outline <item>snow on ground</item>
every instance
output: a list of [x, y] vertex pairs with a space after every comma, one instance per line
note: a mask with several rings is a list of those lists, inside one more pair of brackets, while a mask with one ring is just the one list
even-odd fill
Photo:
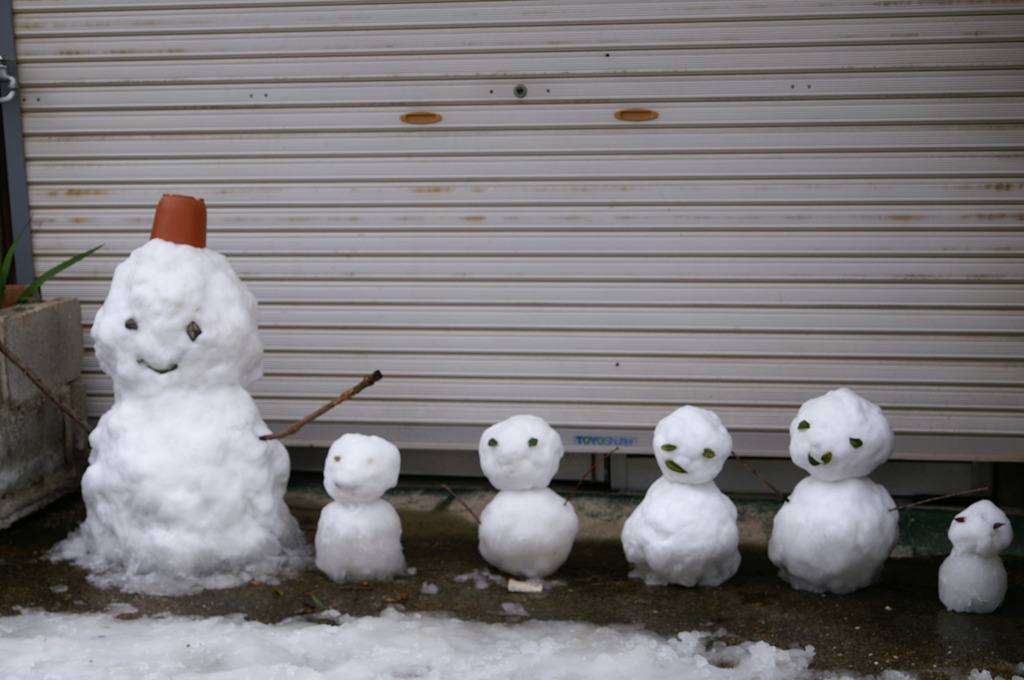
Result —
[[[528, 621], [516, 624], [491, 624], [468, 622], [439, 615], [408, 614], [389, 609], [379, 616], [356, 618], [328, 610], [318, 620], [295, 619], [272, 625], [245, 620], [241, 615], [198, 619], [174, 616], [128, 619], [117, 617], [134, 611], [124, 604], [105, 613], [59, 614], [29, 609], [16, 616], [0, 617], [0, 677], [9, 680], [66, 680], [113, 679], [150, 680], [206, 678], [224, 680], [293, 678], [299, 680], [334, 678], [353, 680], [426, 679], [482, 680], [527, 677], [536, 680], [570, 679], [617, 680], [624, 678], [742, 680], [830, 679], [845, 676], [808, 670], [814, 655], [812, 648], [783, 650], [761, 641], [728, 646], [707, 633], [683, 632], [668, 640], [636, 627], [600, 626], [585, 623]], [[888, 670], [879, 679], [902, 680], [911, 676]]]

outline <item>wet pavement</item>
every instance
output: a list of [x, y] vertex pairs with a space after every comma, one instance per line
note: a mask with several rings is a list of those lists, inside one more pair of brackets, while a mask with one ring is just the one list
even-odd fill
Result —
[[[138, 610], [129, 617], [167, 613], [199, 617], [242, 613], [250, 619], [270, 623], [328, 608], [356, 616], [373, 615], [390, 606], [413, 612], [444, 612], [464, 620], [514, 623], [528, 619], [638, 625], [667, 637], [689, 629], [715, 632], [728, 643], [760, 639], [783, 649], [814, 646], [813, 669], [875, 674], [887, 668], [912, 672], [922, 679], [966, 678], [973, 669], [986, 669], [996, 676], [1024, 675], [1024, 550], [1020, 538], [1003, 556], [1009, 575], [1009, 592], [1001, 608], [989, 615], [948, 613], [937, 597], [937, 571], [949, 547], [944, 535], [953, 515], [967, 504], [901, 510], [901, 543], [885, 567], [881, 583], [844, 596], [797, 592], [779, 579], [764, 547], [778, 501], [734, 497], [741, 516], [743, 562], [736, 576], [718, 588], [652, 587], [629, 577], [617, 532], [642, 495], [592, 492], [578, 493], [573, 499], [581, 520], [581, 534], [567, 563], [545, 583], [543, 593], [510, 593], [497, 571], [489, 568], [477, 551], [475, 518], [493, 494], [485, 482], [461, 481], [453, 488], [458, 500], [433, 480], [412, 480], [388, 495], [403, 520], [403, 547], [413, 573], [390, 582], [340, 585], [313, 569], [277, 584], [260, 583], [180, 597], [146, 596], [89, 586], [84, 571], [67, 563], [51, 563], [45, 552], [81, 522], [86, 512], [79, 496], [70, 496], [0, 532], [0, 616], [15, 615], [21, 607], [58, 612], [102, 612], [115, 603], [126, 603]], [[286, 500], [312, 543], [320, 508], [329, 501], [317, 475], [295, 475]], [[1009, 511], [1017, 537], [1024, 537], [1024, 515]]]

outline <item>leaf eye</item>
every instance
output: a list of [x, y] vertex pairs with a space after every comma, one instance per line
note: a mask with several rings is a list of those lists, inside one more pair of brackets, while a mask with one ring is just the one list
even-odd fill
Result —
[[191, 321], [186, 328], [186, 332], [190, 339], [193, 343], [196, 339], [202, 332], [202, 331], [198, 324], [194, 321]]
[[859, 448], [863, 446], [863, 441], [859, 439], [855, 438], [850, 438], [850, 442], [854, 449]]
[[711, 449], [709, 448], [705, 448], [703, 454], [704, 457], [710, 459], [714, 458], [716, 456], [715, 452]]
[[809, 427], [811, 427], [809, 422], [805, 420], [802, 420], [798, 425], [798, 430], [806, 430], [811, 428]]
[[492, 439], [489, 439], [488, 444], [490, 447], [495, 447], [498, 445], [498, 441], [494, 438], [490, 438]]
[[666, 443], [668, 444], [664, 444], [660, 447], [663, 451], [667, 452], [671, 452], [676, 450], [678, 446], [671, 444]]
[[966, 520], [966, 518], [964, 517], [958, 517], [954, 518], [954, 521], [960, 523], [964, 523]]
[[138, 330], [138, 325], [134, 318], [128, 318], [125, 322], [125, 328], [131, 330]]
[[538, 442], [538, 438], [530, 438], [528, 441], [528, 445], [529, 447], [533, 447], [537, 446]]
[[833, 455], [831, 452], [826, 452], [828, 453], [823, 454], [821, 460], [822, 464], [827, 464], [832, 461]]

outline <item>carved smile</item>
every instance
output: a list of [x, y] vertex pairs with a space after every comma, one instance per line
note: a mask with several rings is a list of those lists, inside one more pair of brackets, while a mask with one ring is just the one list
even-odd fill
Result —
[[164, 369], [155, 368], [142, 358], [138, 359], [138, 363], [145, 366], [151, 370], [159, 374], [165, 374], [177, 369], [178, 365], [176, 364]]

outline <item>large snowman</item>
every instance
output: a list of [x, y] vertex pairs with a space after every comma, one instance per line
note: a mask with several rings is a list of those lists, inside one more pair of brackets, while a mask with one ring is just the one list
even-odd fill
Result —
[[336, 440], [329, 449], [324, 468], [324, 487], [333, 500], [322, 509], [315, 536], [316, 566], [336, 582], [388, 579], [403, 573], [406, 567], [401, 541], [402, 527], [398, 512], [382, 495], [398, 483], [401, 462], [399, 448], [381, 437], [349, 433]]
[[573, 506], [549, 488], [564, 452], [560, 436], [546, 421], [534, 415], [516, 415], [489, 427], [482, 434], [478, 449], [483, 473], [499, 491], [481, 514], [478, 535], [480, 553], [488, 563], [511, 575], [528, 578], [543, 578], [555, 572], [567, 559], [578, 532], [578, 520]]
[[790, 454], [792, 462], [811, 474], [799, 482], [776, 516], [768, 547], [769, 558], [779, 569], [779, 575], [796, 589], [814, 592], [849, 593], [878, 581], [885, 561], [898, 540], [898, 517], [893, 499], [884, 487], [867, 477], [891, 455], [894, 445], [894, 434], [881, 409], [849, 389], [841, 388], [804, 402], [790, 426]]
[[654, 451], [662, 476], [652, 483], [642, 501], [623, 525], [621, 539], [627, 561], [633, 566], [630, 577], [643, 578], [648, 585], [716, 586], [733, 577], [741, 562], [736, 506], [719, 489], [714, 481], [732, 450], [732, 439], [716, 413], [690, 405], [678, 409], [661, 420], [654, 431]]
[[206, 209], [203, 201], [183, 196], [164, 196], [158, 207], [152, 237], [116, 268], [108, 296], [93, 321], [92, 335], [99, 364], [113, 379], [114, 402], [90, 435], [91, 455], [81, 486], [88, 515], [82, 525], [53, 551], [56, 558], [71, 559], [91, 572], [90, 581], [102, 587], [115, 586], [129, 592], [172, 594], [239, 585], [254, 579], [270, 580], [310, 562], [309, 548], [283, 500], [290, 468], [288, 454], [282, 443], [259, 439], [269, 431], [246, 387], [262, 374], [262, 347], [257, 329], [257, 302], [221, 254], [205, 248]]

